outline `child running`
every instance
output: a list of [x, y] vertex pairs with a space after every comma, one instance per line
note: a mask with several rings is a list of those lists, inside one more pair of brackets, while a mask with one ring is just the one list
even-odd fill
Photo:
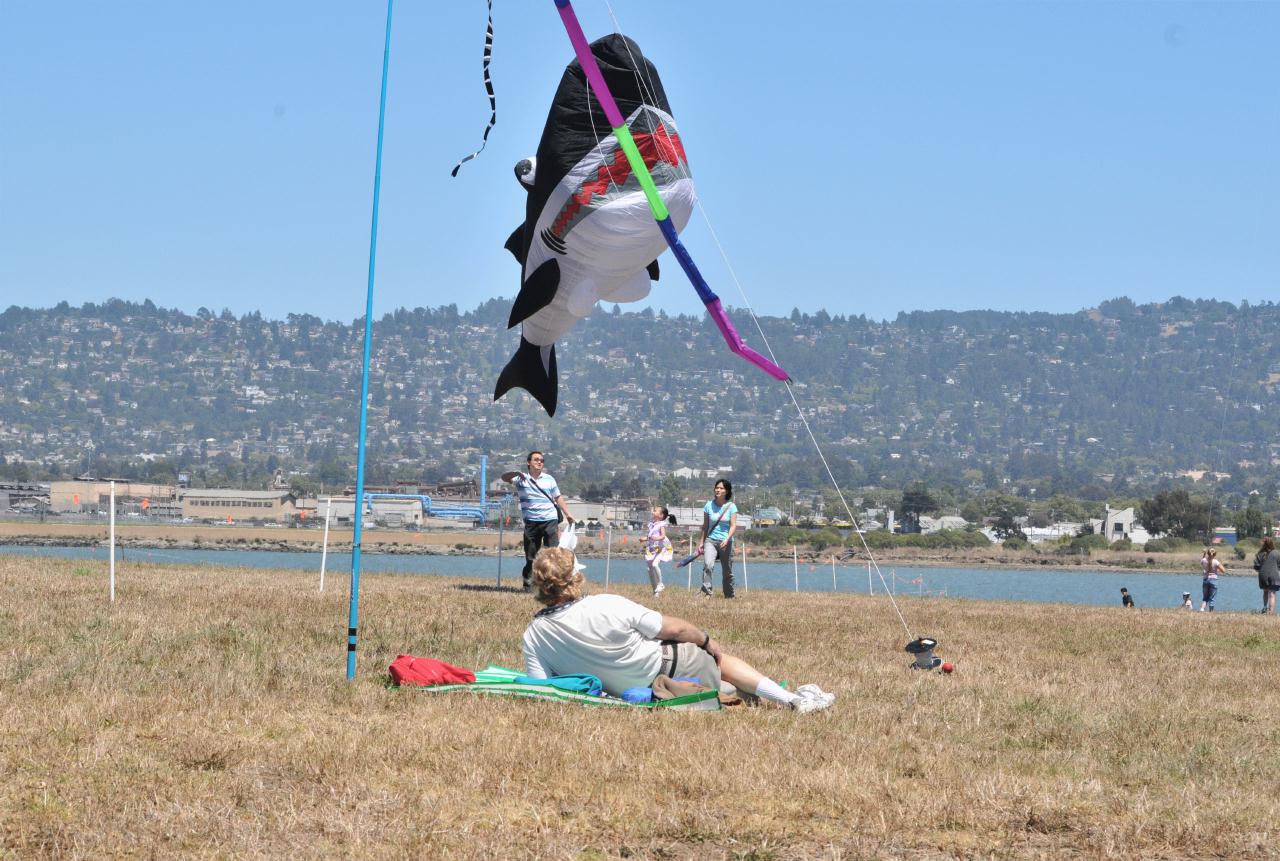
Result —
[[660, 566], [662, 562], [673, 559], [672, 543], [666, 534], [666, 525], [676, 523], [676, 518], [670, 515], [666, 506], [659, 505], [653, 508], [646, 538], [645, 557], [647, 564], [647, 571], [655, 598], [664, 591]]

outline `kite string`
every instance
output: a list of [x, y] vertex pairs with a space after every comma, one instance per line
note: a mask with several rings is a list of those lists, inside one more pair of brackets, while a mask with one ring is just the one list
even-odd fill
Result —
[[[648, 72], [644, 65], [638, 61], [632, 51], [628, 40], [624, 45], [632, 66], [637, 71], [633, 73], [643, 97], [643, 105], [657, 111], [656, 87], [648, 77]], [[610, 129], [609, 135], [603, 135], [599, 132], [592, 109], [593, 94], [590, 86], [586, 86], [587, 114], [597, 149], [606, 140], [617, 149], [617, 143]], [[683, 164], [678, 161], [671, 166], [681, 179], [691, 180], [691, 175], [686, 160]], [[659, 123], [658, 129], [672, 149], [676, 151], [676, 146], [665, 123]], [[606, 5], [614, 25], [615, 33], [625, 37], [612, 7], [606, 0]], [[650, 215], [641, 215], [638, 211], [629, 213], [634, 221], [649, 225], [654, 223]], [[606, 174], [611, 192], [621, 194], [622, 190], [616, 183], [611, 170]]]
[[[866, 539], [857, 517], [852, 511], [821, 447], [796, 397], [791, 382], [787, 379], [784, 384], [800, 419], [849, 520], [853, 524], [868, 560], [881, 581], [885, 592], [909, 639], [913, 639], [911, 630]], [[695, 198], [696, 205], [751, 319], [771, 360], [777, 365], [778, 361], [740, 281], [700, 199]], [[647, 104], [656, 104], [656, 87], [647, 77], [647, 71], [636, 59], [627, 44], [628, 53]], [[625, 36], [610, 2], [606, 0], [606, 6], [617, 33]], [[687, 163], [675, 166], [683, 178], [691, 178]], [[669, 132], [663, 127], [662, 132], [670, 142]], [[597, 131], [592, 118], [593, 132]]]
[[[590, 86], [586, 86], [587, 113], [596, 145], [596, 149], [601, 149], [603, 143], [609, 142], [616, 153], [621, 151], [611, 130], [607, 136], [601, 135], [596, 124], [592, 106], [593, 95]], [[642, 215], [637, 211], [622, 209], [621, 212], [627, 213], [631, 220], [639, 224], [649, 225], [654, 223], [652, 217], [646, 213]], [[601, 169], [608, 182], [611, 193], [621, 194], [622, 190], [615, 181], [613, 171], [605, 170], [603, 162]]]
[[[796, 397], [791, 381], [783, 381], [801, 422], [850, 521], [853, 525], [868, 559], [879, 578], [909, 639], [913, 639], [911, 630], [866, 539], [857, 517], [852, 511], [821, 447]], [[741, 283], [715, 230], [700, 200], [697, 205], [704, 222], [738, 291], [771, 360], [777, 361], [767, 337], [746, 295]]]
[[[1241, 319], [1244, 309], [1244, 300], [1236, 309], [1230, 370], [1227, 376], [1228, 383], [1220, 413], [1219, 428], [1215, 458], [1215, 469], [1222, 469], [1222, 452], [1227, 412], [1231, 407], [1231, 392], [1236, 372]], [[1213, 522], [1215, 518], [1215, 509], [1220, 502], [1219, 483], [1217, 476], [1211, 474], [1213, 481], [1210, 507], [1208, 518], [1206, 541], [1208, 545], [1212, 546], [1216, 537], [1216, 533]]]
[[[623, 42], [632, 66], [636, 70], [634, 74], [644, 98], [646, 105], [657, 108], [657, 88], [648, 74], [648, 70], [645, 65], [639, 62], [631, 51], [629, 42]], [[683, 162], [678, 161], [673, 167], [680, 179], [691, 179], [691, 174], [686, 157]], [[606, 4], [616, 33], [625, 37], [611, 4], [606, 0]], [[666, 124], [661, 124], [658, 129], [673, 151], [677, 150]]]

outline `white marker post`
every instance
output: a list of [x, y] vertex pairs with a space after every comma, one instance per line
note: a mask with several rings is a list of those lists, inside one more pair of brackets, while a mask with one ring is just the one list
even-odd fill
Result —
[[611, 558], [612, 530], [612, 521], [610, 521], [607, 531], [606, 562], [605, 581], [605, 588], [607, 589], [609, 585]]
[[798, 583], [798, 555], [797, 546], [793, 544], [793, 562], [795, 582], [795, 591], [799, 592]]
[[114, 603], [115, 597], [115, 506], [115, 482], [111, 480], [110, 485], [109, 537], [109, 588], [110, 602]]
[[832, 580], [833, 592], [837, 591], [836, 566], [836, 559], [834, 553], [831, 558], [832, 564]]
[[742, 548], [743, 586], [744, 592], [749, 591], [749, 584], [747, 570], [747, 548], [745, 542], [742, 543]]
[[326, 504], [322, 548], [322, 555], [319, 585], [319, 591], [323, 592], [324, 587], [327, 558], [327, 542], [329, 533], [332, 503], [332, 497], [325, 499]]
[[502, 562], [503, 552], [504, 530], [506, 515], [506, 502], [504, 501], [498, 517], [498, 526], [499, 530], [497, 554], [497, 581], [496, 585], [500, 590], [502, 583]]
[[872, 578], [872, 565], [869, 560], [867, 564], [868, 581], [869, 591], [869, 595], [874, 595], [873, 583]]
[[[687, 572], [687, 591], [691, 591], [691, 580], [693, 565], [692, 561], [686, 568]], [[690, 532], [688, 539], [688, 556], [692, 556], [693, 552], [693, 544], [694, 544], [692, 535]]]

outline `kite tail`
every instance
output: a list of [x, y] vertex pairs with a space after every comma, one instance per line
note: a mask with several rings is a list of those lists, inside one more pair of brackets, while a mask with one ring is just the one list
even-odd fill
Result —
[[451, 176], [456, 177], [462, 165], [478, 156], [485, 148], [489, 134], [496, 124], [496, 97], [490, 73], [493, 44], [493, 27], [492, 0], [488, 0], [488, 20], [483, 55], [483, 77], [485, 87], [491, 107], [491, 116], [483, 134], [482, 145], [478, 150], [460, 160], [451, 171]]
[[544, 408], [550, 416], [554, 416], [557, 407], [558, 393], [558, 377], [554, 345], [544, 348], [531, 343], [522, 337], [520, 347], [502, 371], [495, 386], [494, 398], [495, 402], [513, 388], [521, 388], [530, 393]]

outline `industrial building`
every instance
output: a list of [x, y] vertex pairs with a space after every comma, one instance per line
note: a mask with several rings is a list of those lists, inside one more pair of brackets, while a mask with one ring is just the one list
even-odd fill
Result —
[[[95, 514], [109, 511], [113, 481], [107, 479], [81, 479], [69, 481], [53, 481], [50, 486], [50, 504], [53, 511], [68, 514]], [[159, 517], [178, 517], [176, 498], [177, 489], [172, 485], [122, 480], [115, 480], [116, 513], [126, 514], [130, 513]]]
[[239, 521], [273, 521], [282, 522], [293, 519], [297, 513], [293, 492], [286, 490], [269, 490], [263, 491], [224, 489], [184, 489], [180, 498], [183, 517], [202, 520]]

